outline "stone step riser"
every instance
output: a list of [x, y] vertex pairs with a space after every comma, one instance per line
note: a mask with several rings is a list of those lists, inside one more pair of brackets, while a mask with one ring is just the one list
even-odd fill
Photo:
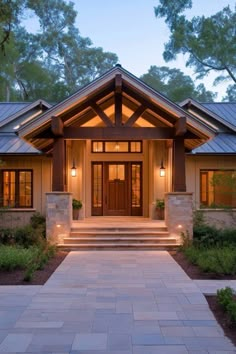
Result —
[[103, 232], [99, 233], [95, 233], [77, 232], [71, 232], [70, 235], [70, 237], [86, 237], [90, 238], [105, 237], [125, 237], [136, 238], [145, 237], [143, 238], [150, 237], [157, 237], [161, 238], [165, 237], [165, 238], [169, 236], [169, 234], [168, 232], [164, 233], [157, 233], [159, 232], [151, 233], [116, 233], [118, 232], [109, 233]]
[[102, 238], [98, 239], [84, 238], [65, 238], [64, 241], [65, 244], [98, 244], [102, 243], [105, 244], [109, 244], [113, 243], [118, 244], [122, 243], [135, 244], [139, 243], [144, 244], [176, 244], [176, 240], [172, 238], [168, 239], [157, 239], [159, 238], [153, 239], [145, 239], [137, 238], [139, 239], [121, 238]]
[[83, 251], [92, 250], [134, 250], [138, 251], [149, 250], [174, 250], [178, 249], [179, 245], [177, 244], [151, 244], [149, 245], [135, 244], [130, 245], [126, 244], [114, 245], [103, 244], [99, 245], [100, 244], [92, 245], [76, 245], [72, 244], [70, 245], [60, 244], [57, 246], [61, 249], [68, 250], [81, 250], [79, 251], [85, 250]]
[[71, 230], [73, 232], [99, 232], [97, 233], [104, 232], [108, 233], [115, 232], [122, 232], [120, 233], [129, 232], [137, 233], [156, 232], [168, 232], [168, 229], [165, 227], [152, 228], [148, 228], [130, 227], [131, 228], [123, 227], [85, 227], [87, 228], [79, 227], [72, 227]]

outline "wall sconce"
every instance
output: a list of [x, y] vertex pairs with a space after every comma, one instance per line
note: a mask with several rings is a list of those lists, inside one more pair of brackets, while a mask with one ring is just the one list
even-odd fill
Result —
[[73, 164], [71, 170], [71, 176], [74, 177], [76, 176], [76, 168], [74, 158], [73, 160]]
[[160, 173], [160, 177], [165, 177], [165, 168], [163, 164], [163, 159], [161, 160]]

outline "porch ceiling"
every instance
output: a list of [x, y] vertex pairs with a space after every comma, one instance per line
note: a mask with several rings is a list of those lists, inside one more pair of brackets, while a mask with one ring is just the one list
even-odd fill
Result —
[[[74, 128], [74, 139], [90, 136], [96, 139], [96, 132], [98, 132], [97, 138], [102, 137], [113, 140], [118, 137], [126, 139], [130, 136], [131, 140], [136, 135], [148, 139], [163, 138], [163, 139], [174, 137], [176, 132], [176, 125], [181, 118], [185, 115], [187, 124], [186, 131], [182, 133], [185, 140], [185, 145], [187, 149], [195, 148], [210, 138], [213, 134], [210, 128], [199, 123], [188, 113], [175, 104], [146, 85], [125, 70], [121, 68], [116, 67], [99, 79], [96, 80], [69, 98], [48, 110], [46, 113], [38, 117], [21, 127], [18, 133], [20, 137], [28, 141], [35, 147], [45, 152], [50, 152], [53, 140], [55, 137], [51, 129], [51, 125], [52, 117], [57, 117], [63, 126], [65, 132], [64, 136], [67, 140], [70, 133]], [[153, 133], [159, 129], [160, 134]], [[81, 132], [76, 136], [76, 131]]]

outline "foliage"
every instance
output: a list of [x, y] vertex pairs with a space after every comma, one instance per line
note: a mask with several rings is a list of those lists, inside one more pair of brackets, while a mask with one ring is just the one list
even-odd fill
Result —
[[218, 247], [227, 246], [229, 245], [236, 246], [236, 230], [235, 228], [231, 228], [217, 229], [216, 227], [208, 225], [203, 223], [204, 224], [194, 225], [193, 230], [193, 244], [197, 247], [213, 247], [217, 246]]
[[73, 209], [81, 209], [82, 207], [82, 202], [80, 200], [74, 199], [72, 201], [72, 205]]
[[35, 213], [31, 218], [30, 224], [21, 227], [11, 228], [0, 228], [0, 244], [8, 245], [12, 245], [14, 244], [22, 246], [26, 248], [35, 245], [41, 246], [42, 245], [44, 246], [46, 242], [45, 238], [46, 228], [45, 217], [39, 213]]
[[54, 257], [57, 249], [53, 246], [46, 244], [43, 246], [34, 246], [27, 248], [20, 246], [10, 246], [4, 245], [0, 246], [0, 270], [7, 271], [11, 271], [17, 269], [25, 270], [24, 281], [31, 281], [36, 270], [43, 269], [46, 264], [50, 258]]
[[231, 287], [226, 287], [226, 288], [218, 290], [217, 293], [217, 299], [218, 303], [222, 306], [223, 310], [227, 312], [228, 320], [229, 320], [229, 324], [234, 327], [236, 326], [236, 305], [235, 294]]
[[156, 208], [159, 209], [164, 209], [165, 207], [165, 203], [164, 199], [156, 199]]
[[183, 101], [187, 97], [191, 97], [199, 101], [206, 102], [213, 102], [214, 98], [216, 94], [206, 90], [205, 85], [201, 84], [195, 87], [194, 83], [190, 76], [185, 75], [181, 70], [177, 69], [171, 69], [165, 66], [161, 67], [151, 66], [146, 74], [145, 74], [140, 77], [143, 81], [156, 90], [167, 96], [167, 97], [175, 102], [179, 102]]
[[227, 288], [217, 290], [217, 300], [220, 305], [225, 309], [226, 309], [228, 305], [233, 299], [233, 297], [234, 293], [232, 288], [228, 287], [225, 287]]
[[189, 248], [192, 244], [193, 243], [191, 238], [190, 237], [189, 231], [188, 230], [185, 232], [181, 232], [180, 235], [182, 240], [181, 245], [181, 250], [183, 250]]
[[33, 229], [35, 229], [39, 232], [41, 232], [43, 237], [46, 238], [46, 220], [45, 216], [41, 214], [38, 212], [37, 212], [33, 214], [30, 219], [30, 225], [31, 225]]
[[198, 265], [202, 271], [207, 272], [211, 272], [217, 274], [232, 275], [236, 275], [236, 248], [227, 246], [220, 248], [214, 247], [216, 248], [198, 248], [194, 246], [190, 246], [192, 247], [187, 248], [184, 252], [188, 259], [194, 264]]
[[219, 73], [218, 77], [215, 81], [216, 84], [226, 79], [232, 79], [233, 83], [236, 83], [236, 57], [235, 34], [236, 10], [232, 11], [228, 5], [220, 11], [210, 17], [201, 16], [193, 17], [190, 21], [184, 14], [185, 10], [192, 7], [192, 0], [186, 0], [178, 1], [172, 0], [159, 0], [159, 4], [155, 9], [155, 16], [164, 18], [171, 32], [169, 42], [165, 44], [165, 49], [162, 57], [167, 61], [175, 60], [178, 54], [183, 54], [188, 56], [186, 66], [193, 67], [198, 76], [196, 78], [202, 78], [212, 70]]
[[0, 246], [0, 269], [3, 270], [10, 271], [16, 269], [26, 269], [29, 263], [30, 264], [36, 256], [37, 258], [38, 249], [36, 248], [29, 248], [25, 249], [21, 247], [5, 246]]
[[[0, 75], [1, 86], [0, 91], [0, 100], [8, 101], [19, 100], [33, 100], [41, 97], [53, 102], [61, 100], [82, 86], [88, 83], [115, 65], [118, 60], [116, 54], [108, 52], [104, 52], [102, 48], [93, 46], [91, 40], [81, 36], [76, 25], [76, 19], [77, 13], [72, 2], [53, 0], [17, 0], [14, 2], [10, 1], [5, 3], [9, 14], [10, 26], [7, 27], [8, 33], [7, 41], [4, 41], [4, 50], [0, 51], [0, 60], [1, 64]], [[25, 22], [23, 21], [31, 16], [36, 24], [40, 28], [32, 33], [27, 31], [24, 26]], [[1, 9], [0, 11], [0, 45], [5, 26], [5, 22], [1, 22]], [[11, 4], [15, 3], [17, 8], [15, 12]], [[16, 15], [11, 19], [12, 13]]]

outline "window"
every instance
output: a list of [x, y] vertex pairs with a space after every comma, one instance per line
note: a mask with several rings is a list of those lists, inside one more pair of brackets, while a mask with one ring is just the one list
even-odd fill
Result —
[[200, 170], [200, 200], [201, 206], [206, 207], [214, 208], [231, 207], [236, 207], [236, 171], [230, 170]]
[[141, 153], [142, 151], [142, 142], [140, 141], [92, 141], [92, 152], [95, 153]]
[[32, 179], [32, 170], [2, 170], [0, 175], [1, 185], [1, 194], [0, 205], [4, 207], [17, 208], [33, 208], [33, 201], [32, 194], [33, 196]]

